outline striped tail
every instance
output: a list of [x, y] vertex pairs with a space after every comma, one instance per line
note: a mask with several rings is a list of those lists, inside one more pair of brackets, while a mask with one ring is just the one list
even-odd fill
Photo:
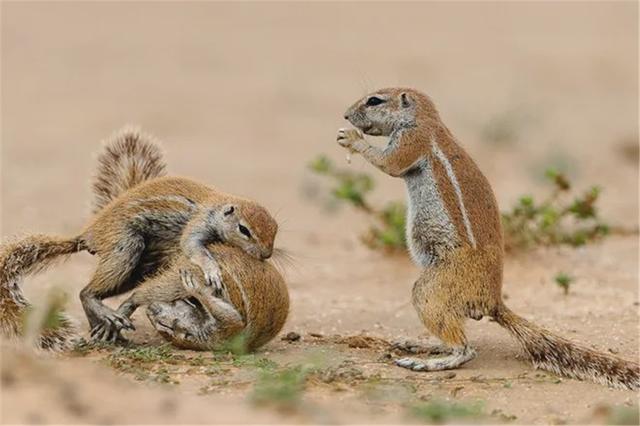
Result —
[[640, 368], [639, 364], [581, 346], [545, 330], [517, 315], [503, 305], [498, 310], [494, 318], [497, 322], [508, 330], [521, 344], [536, 368], [543, 369], [567, 377], [596, 382], [616, 388], [635, 390], [640, 389]]
[[166, 166], [157, 140], [153, 136], [143, 133], [138, 127], [125, 127], [110, 137], [104, 144], [104, 149], [98, 158], [98, 166], [92, 187], [95, 196], [93, 208], [94, 213], [98, 212], [114, 199], [127, 190], [143, 182], [166, 174]]
[[[4, 336], [11, 338], [21, 336], [23, 332], [25, 315], [30, 305], [23, 295], [19, 284], [24, 276], [41, 271], [54, 262], [58, 257], [74, 253], [85, 249], [83, 242], [80, 238], [65, 239], [43, 235], [33, 235], [0, 244], [0, 332]], [[57, 313], [55, 327], [49, 327], [42, 330], [39, 339], [39, 346], [44, 349], [65, 350], [71, 348], [79, 338], [72, 321], [63, 313]]]

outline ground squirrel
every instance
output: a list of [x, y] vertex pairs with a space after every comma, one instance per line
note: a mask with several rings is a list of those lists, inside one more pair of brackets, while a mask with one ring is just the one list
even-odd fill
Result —
[[[640, 369], [638, 364], [579, 346], [538, 327], [515, 314], [504, 305], [501, 294], [503, 265], [503, 239], [499, 211], [490, 184], [442, 121], [430, 97], [412, 89], [391, 88], [375, 92], [359, 100], [346, 111], [344, 118], [358, 129], [339, 129], [337, 140], [340, 145], [363, 157], [386, 174], [404, 179], [408, 190], [407, 239], [412, 259], [424, 270], [412, 290], [412, 302], [425, 326], [448, 347], [448, 356], [423, 359], [404, 358], [396, 361], [397, 365], [417, 371], [431, 371], [455, 368], [475, 357], [475, 352], [468, 344], [464, 331], [464, 318], [481, 319], [485, 314], [510, 331], [521, 344], [535, 366], [568, 377], [591, 380], [619, 388], [637, 389], [640, 385]], [[388, 145], [383, 149], [371, 146], [362, 134], [389, 137]]]
[[[42, 269], [57, 257], [85, 250], [99, 257], [97, 271], [79, 295], [90, 325], [92, 338], [113, 342], [119, 336], [120, 329], [134, 329], [128, 318], [103, 305], [101, 300], [131, 290], [162, 267], [180, 251], [203, 270], [205, 282], [213, 285], [217, 293], [221, 291], [220, 270], [215, 258], [205, 247], [210, 243], [221, 242], [239, 248], [256, 259], [266, 259], [271, 256], [278, 225], [265, 208], [254, 202], [224, 193], [186, 178], [164, 177], [165, 166], [160, 152], [153, 138], [134, 129], [125, 129], [113, 136], [100, 156], [97, 176], [93, 186], [96, 197], [94, 211], [95, 215], [79, 236], [68, 238], [33, 235], [0, 246], [0, 325], [5, 332], [14, 335], [19, 333], [19, 318], [27, 305], [17, 283], [22, 276]], [[63, 330], [71, 325], [65, 318], [64, 326], [51, 336], [44, 336], [40, 343], [46, 347], [65, 345], [69, 334]]]
[[219, 263], [222, 270], [223, 296], [217, 297], [210, 286], [204, 285], [204, 274], [186, 256], [181, 255], [163, 272], [142, 283], [118, 309], [121, 314], [128, 315], [131, 306], [148, 305], [147, 316], [157, 331], [164, 337], [178, 347], [200, 350], [215, 349], [236, 336], [242, 336], [241, 343], [244, 349], [252, 351], [271, 340], [281, 329], [288, 315], [289, 303], [288, 292], [282, 277], [271, 263], [257, 260], [236, 248], [221, 244], [210, 244], [208, 248]]

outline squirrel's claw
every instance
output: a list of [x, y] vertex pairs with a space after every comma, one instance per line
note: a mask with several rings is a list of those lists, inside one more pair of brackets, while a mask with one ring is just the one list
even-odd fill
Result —
[[[182, 281], [184, 287], [190, 295], [196, 295], [201, 294], [204, 290], [204, 286], [201, 286], [189, 271], [185, 270], [180, 270], [181, 281]], [[213, 293], [215, 297], [221, 297], [224, 293], [224, 286], [218, 269], [217, 274], [215, 272], [211, 273], [205, 273], [205, 285], [208, 287], [213, 287]]]
[[351, 148], [354, 142], [363, 139], [363, 135], [361, 131], [357, 129], [352, 129], [342, 128], [338, 130], [336, 139], [339, 145], [345, 148]]
[[91, 329], [90, 334], [93, 340], [101, 341], [110, 343], [114, 343], [120, 336], [120, 330], [135, 330], [135, 327], [129, 319], [122, 315], [115, 313], [111, 313], [102, 318], [102, 322]]

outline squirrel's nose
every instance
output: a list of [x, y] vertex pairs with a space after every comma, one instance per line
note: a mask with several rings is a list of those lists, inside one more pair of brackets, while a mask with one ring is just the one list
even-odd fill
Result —
[[260, 259], [263, 260], [269, 259], [272, 256], [273, 250], [268, 248], [263, 250], [262, 250], [260, 254]]

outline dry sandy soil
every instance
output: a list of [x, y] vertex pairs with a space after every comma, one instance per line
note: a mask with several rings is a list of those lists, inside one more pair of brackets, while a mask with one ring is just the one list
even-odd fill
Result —
[[[410, 288], [419, 271], [404, 256], [390, 256], [362, 247], [357, 236], [369, 225], [364, 217], [346, 208], [331, 214], [309, 195], [309, 188], [324, 184], [308, 172], [307, 163], [321, 152], [343, 165], [344, 154], [333, 141], [345, 107], [371, 89], [392, 85], [414, 86], [432, 94], [446, 122], [492, 181], [500, 204], [505, 209], [522, 194], [545, 192], [540, 176], [547, 165], [565, 168], [580, 190], [596, 183], [604, 188], [600, 212], [610, 223], [634, 227], [638, 218], [637, 97], [637, 3], [498, 4], [494, 3], [314, 4], [286, 3], [164, 3], [158, 4], [2, 3], [2, 237], [32, 231], [69, 235], [78, 232], [89, 215], [89, 182], [99, 141], [126, 123], [138, 123], [163, 140], [172, 173], [193, 177], [260, 201], [276, 213], [282, 229], [277, 244], [292, 252], [296, 261], [286, 271], [293, 306], [283, 334], [295, 330], [303, 339], [290, 343], [277, 338], [254, 357], [231, 358], [181, 351], [152, 350], [151, 362], [131, 365], [112, 349], [46, 358], [4, 346], [2, 364], [2, 423], [81, 423], [416, 422], [408, 407], [440, 400], [468, 405], [480, 400], [488, 422], [543, 423], [604, 422], [613, 411], [637, 408], [637, 394], [557, 377], [531, 369], [505, 331], [487, 320], [469, 323], [468, 336], [480, 355], [453, 373], [414, 373], [394, 367], [386, 358], [385, 341], [428, 338], [409, 302]], [[539, 249], [506, 259], [504, 290], [512, 309], [547, 328], [601, 350], [638, 359], [638, 236], [616, 236], [586, 247]], [[280, 369], [311, 363], [321, 370], [308, 380], [301, 402], [286, 411], [253, 407], [250, 397], [262, 372], [272, 366]], [[84, 253], [24, 284], [34, 301], [49, 288], [61, 287], [71, 295], [70, 312], [82, 321], [77, 293], [88, 280], [96, 260]], [[403, 182], [383, 176], [356, 158], [352, 170], [372, 172], [378, 184], [374, 202], [404, 198]], [[138, 314], [133, 341], [158, 346], [162, 343]], [[486, 139], [487, 123], [497, 123], [513, 134], [512, 142], [499, 144]], [[560, 270], [577, 277], [566, 297], [552, 280]], [[348, 346], [343, 338], [363, 334], [381, 339]]]

